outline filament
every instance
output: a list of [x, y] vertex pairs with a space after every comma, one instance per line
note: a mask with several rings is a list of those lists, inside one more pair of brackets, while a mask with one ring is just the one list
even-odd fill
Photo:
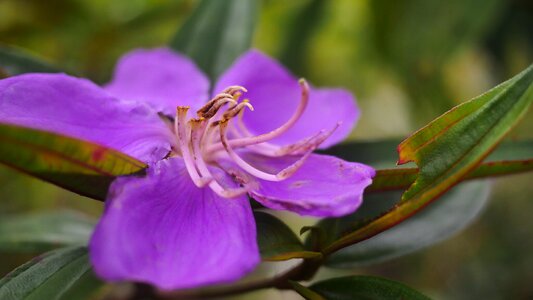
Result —
[[265, 180], [272, 181], [280, 181], [284, 180], [289, 177], [297, 171], [303, 164], [309, 155], [311, 154], [312, 150], [302, 156], [302, 157], [292, 164], [276, 174], [271, 174], [260, 170], [254, 167], [249, 164], [244, 160], [233, 150], [231, 146], [228, 142], [226, 138], [226, 129], [228, 125], [228, 121], [226, 120], [220, 123], [220, 133], [221, 141], [232, 160], [240, 167], [247, 172], [254, 176]]
[[177, 108], [177, 112], [175, 124], [175, 131], [177, 136], [178, 142], [186, 168], [194, 184], [198, 187], [203, 187], [211, 180], [202, 178], [196, 169], [194, 159], [191, 154], [188, 141], [190, 134], [190, 129], [186, 122], [186, 117], [189, 107], [185, 106], [180, 106]]

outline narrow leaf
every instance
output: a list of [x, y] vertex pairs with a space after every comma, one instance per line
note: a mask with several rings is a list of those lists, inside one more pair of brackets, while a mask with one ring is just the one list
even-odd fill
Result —
[[0, 124], [0, 162], [21, 171], [79, 194], [100, 200], [104, 200], [107, 193], [108, 186], [116, 176], [132, 174], [143, 170], [147, 165], [120, 152], [99, 145], [52, 133], [33, 129], [4, 124]]
[[364, 276], [348, 276], [322, 281], [314, 284], [309, 288], [330, 300], [360, 299], [371, 300], [396, 300], [400, 299], [421, 300], [429, 300], [428, 297], [413, 289], [401, 283], [378, 277]]
[[44, 61], [30, 54], [23, 50], [15, 48], [4, 46], [0, 46], [0, 78], [15, 75], [26, 73], [35, 72], [60, 72], [59, 69]]
[[257, 237], [261, 255], [264, 261], [280, 261], [295, 258], [308, 258], [320, 256], [320, 253], [310, 251], [306, 251], [301, 241], [287, 225], [275, 217], [269, 214], [261, 212], [254, 212], [257, 229]]
[[401, 222], [414, 214], [451, 188], [477, 167], [482, 160], [491, 152], [507, 132], [523, 116], [533, 100], [533, 66], [530, 67], [513, 78], [482, 95], [454, 108], [408, 138], [398, 147], [399, 153], [399, 163], [414, 161], [419, 165], [419, 174], [414, 184], [402, 195], [402, 202], [387, 213], [375, 219], [363, 227], [338, 240], [326, 248], [324, 252], [328, 254], [350, 245], [367, 239]]
[[219, 0], [215, 1], [207, 0], [202, 0], [191, 16], [185, 23], [170, 43], [171, 47], [193, 59], [202, 70], [214, 81], [236, 58], [250, 47], [258, 12], [258, 0]]
[[95, 224], [94, 220], [73, 211], [61, 211], [55, 212], [5, 217], [0, 220], [0, 251], [5, 252], [40, 252], [63, 246], [76, 245], [86, 245]]
[[103, 285], [93, 274], [88, 258], [87, 249], [83, 247], [71, 247], [60, 249], [44, 254], [21, 266], [0, 280], [0, 299], [19, 300], [17, 299], [34, 300], [46, 299], [55, 300], [82, 299], [86, 298], [97, 291]]
[[503, 137], [525, 113], [533, 100], [533, 65], [523, 72], [492, 90], [451, 110], [411, 136], [398, 146], [399, 158], [399, 165], [411, 161], [416, 162], [420, 170], [416, 181], [402, 196], [403, 202], [412, 199], [420, 199], [418, 204], [422, 205], [433, 199], [458, 182], [478, 165], [496, 146]]

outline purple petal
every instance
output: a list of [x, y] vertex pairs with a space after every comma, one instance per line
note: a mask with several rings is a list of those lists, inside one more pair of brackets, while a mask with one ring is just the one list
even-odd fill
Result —
[[190, 59], [167, 48], [160, 48], [156, 49], [139, 49], [128, 53], [120, 59], [116, 67], [113, 80], [104, 88], [119, 99], [134, 100], [149, 103], [157, 110], [169, 115], [174, 116], [177, 105], [189, 105], [194, 110], [199, 109], [208, 99], [209, 82], [207, 78]]
[[121, 151], [146, 162], [155, 161], [163, 157], [168, 153], [172, 139], [172, 134], [165, 123], [161, 120], [153, 110], [146, 106], [121, 101], [111, 97], [103, 90], [88, 80], [76, 78], [62, 74], [27, 74], [0, 80], [0, 122], [50, 131], [101, 144]]
[[120, 178], [112, 185], [106, 209], [103, 217], [97, 226], [90, 243], [90, 257], [97, 274], [103, 278], [112, 281], [138, 281], [153, 284], [162, 289], [173, 289], [197, 287], [203, 285], [233, 281], [253, 270], [260, 260], [256, 237], [255, 223], [247, 196], [230, 199], [220, 198], [208, 188], [200, 189], [193, 185], [180, 158], [161, 161], [150, 168], [145, 178], [128, 177]]
[[[250, 91], [244, 96], [250, 99], [251, 103], [255, 109], [254, 113], [244, 113], [244, 122], [254, 134], [266, 133], [286, 122], [294, 112], [300, 100], [300, 88], [297, 79], [276, 61], [256, 50], [252, 50], [240, 57], [221, 77], [215, 87], [214, 91], [219, 92], [229, 85], [242, 85]], [[350, 92], [342, 89], [317, 89], [311, 88], [309, 103], [299, 122], [290, 130], [273, 142], [280, 144], [289, 144], [310, 136], [323, 129], [333, 129], [338, 121], [343, 123], [322, 145], [322, 149], [342, 141], [351, 131], [360, 115], [354, 99]]]
[[[332, 156], [312, 154], [296, 173], [284, 181], [274, 182], [257, 179], [258, 186], [251, 192], [251, 196], [265, 206], [272, 209], [292, 211], [302, 215], [308, 215], [322, 217], [334, 217], [349, 214], [355, 211], [361, 204], [364, 189], [371, 184], [375, 171], [370, 167], [359, 163], [347, 162]], [[270, 158], [254, 154], [246, 154], [245, 158], [253, 165], [267, 172], [275, 173], [294, 162], [295, 157]]]

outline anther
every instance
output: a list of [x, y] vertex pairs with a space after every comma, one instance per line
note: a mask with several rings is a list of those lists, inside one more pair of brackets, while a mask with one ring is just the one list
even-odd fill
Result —
[[221, 93], [216, 96], [207, 103], [197, 111], [198, 118], [199, 117], [206, 117], [205, 115], [210, 114], [210, 110], [211, 112], [214, 107], [215, 109], [215, 113], [214, 111], [213, 116], [223, 104], [230, 102], [235, 102], [232, 95], [230, 94], [225, 93]]
[[236, 106], [230, 109], [229, 109], [223, 114], [222, 119], [223, 120], [227, 120], [231, 119], [237, 115], [246, 107], [247, 107], [252, 111], [254, 111], [254, 109], [252, 105], [247, 101], [246, 100], [240, 103]]
[[[303, 78], [299, 82], [301, 89], [301, 99], [299, 104], [296, 110], [288, 121], [279, 127], [267, 133], [256, 136], [250, 137], [245, 137], [234, 139], [229, 142], [233, 148], [237, 148], [249, 146], [258, 144], [266, 142], [271, 140], [277, 137], [286, 132], [299, 120], [306, 108], [309, 100], [309, 87], [307, 83]], [[223, 147], [220, 143], [211, 147], [208, 152], [215, 152], [223, 149]]]
[[234, 85], [236, 86], [230, 86], [223, 90], [222, 93], [226, 93], [229, 94], [234, 95], [239, 92], [243, 92], [246, 93], [247, 91], [247, 89], [242, 86]]
[[209, 119], [216, 115], [216, 114], [224, 104], [229, 103], [231, 103], [233, 108], [234, 107], [238, 104], [237, 103], [233, 98], [221, 98], [214, 103], [208, 111], [204, 113], [199, 111], [197, 112], [198, 116], [203, 117]]

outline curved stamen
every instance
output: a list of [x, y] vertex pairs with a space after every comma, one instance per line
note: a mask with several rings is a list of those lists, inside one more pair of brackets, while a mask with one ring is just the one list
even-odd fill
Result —
[[207, 128], [206, 132], [203, 136], [201, 143], [202, 146], [209, 145], [213, 143], [213, 140], [216, 136], [215, 132], [218, 127], [218, 125], [219, 121], [212, 121], [214, 122], [210, 122]]
[[191, 119], [188, 123], [191, 129], [191, 136], [192, 156], [196, 167], [200, 176], [204, 178], [208, 178], [211, 180], [213, 179], [206, 165], [201, 152], [200, 145], [207, 123], [205, 119], [201, 118], [199, 119]]
[[223, 90], [221, 93], [225, 93], [233, 95], [239, 92], [243, 92], [246, 93], [247, 91], [247, 89], [245, 87], [237, 85], [233, 85], [235, 86], [230, 86]]
[[218, 195], [224, 198], [232, 198], [240, 196], [245, 194], [249, 191], [247, 189], [243, 187], [235, 188], [231, 188], [223, 187], [215, 180], [214, 180], [209, 183], [209, 187]]
[[[328, 130], [322, 130], [310, 137], [304, 139], [292, 144], [280, 147], [270, 154], [273, 156], [296, 155], [305, 153], [309, 151], [314, 151], [328, 138], [339, 128], [342, 122], [338, 122], [332, 129]], [[264, 145], [262, 144], [257, 146]]]
[[[309, 86], [305, 80], [301, 79], [299, 82], [302, 89], [301, 100], [296, 110], [289, 120], [284, 124], [268, 133], [267, 133], [252, 137], [247, 137], [234, 139], [229, 142], [233, 148], [238, 148], [263, 143], [273, 139], [279, 136], [287, 131], [296, 123], [303, 113], [308, 103], [309, 97]], [[209, 153], [218, 151], [223, 149], [223, 145], [218, 144], [211, 146], [208, 150]]]
[[[235, 133], [235, 136], [243, 135], [246, 137], [252, 137], [253, 135], [246, 126], [243, 121], [244, 111], [242, 111], [238, 114], [236, 122], [237, 126], [233, 126], [229, 128]], [[270, 156], [275, 156], [271, 153], [276, 153], [281, 147], [267, 142], [265, 142], [257, 145], [251, 145], [247, 147], [262, 154]]]
[[226, 137], [226, 131], [228, 124], [229, 120], [224, 120], [219, 123], [220, 129], [220, 135], [221, 141], [229, 155], [235, 163], [244, 170], [254, 176], [265, 180], [272, 181], [281, 181], [286, 179], [296, 172], [303, 164], [306, 160], [308, 156], [312, 153], [312, 150], [306, 153], [300, 158], [295, 162], [289, 166], [285, 168], [276, 174], [271, 174], [260, 170], [254, 167], [249, 164], [238, 155], [233, 149], [228, 141]]
[[202, 155], [200, 147], [200, 142], [202, 139], [208, 122], [204, 119], [193, 119], [189, 121], [191, 129], [191, 139], [193, 154], [195, 165], [198, 169], [199, 174], [204, 178], [210, 178], [208, 184], [211, 189], [221, 197], [230, 198], [236, 197], [247, 193], [247, 188], [228, 188], [222, 187], [214, 177], [210, 171]]
[[[296, 172], [301, 167], [312, 152], [335, 131], [339, 124], [331, 130], [323, 130], [310, 137], [289, 145], [280, 147], [267, 142], [279, 136], [287, 131], [297, 122], [304, 112], [309, 100], [309, 86], [303, 78], [299, 83], [301, 87], [301, 100], [292, 116], [282, 125], [268, 133], [256, 136], [252, 136], [242, 120], [243, 111], [247, 107], [253, 111], [253, 107], [247, 99], [239, 103], [239, 99], [247, 90], [240, 86], [230, 86], [217, 95], [197, 111], [198, 119], [186, 120], [189, 107], [182, 106], [178, 107], [174, 125], [179, 149], [178, 153], [182, 156], [187, 170], [194, 184], [199, 187], [209, 186], [217, 195], [227, 198], [232, 198], [245, 194], [253, 183], [252, 176], [269, 181], [278, 181], [285, 180]], [[233, 148], [249, 147], [255, 152], [269, 156], [300, 155], [293, 163], [276, 174], [272, 174], [258, 169], [246, 162]], [[232, 168], [239, 168], [240, 187], [228, 187], [214, 176], [209, 168], [211, 162], [222, 162], [217, 159], [227, 154], [217, 152], [223, 149], [235, 163]], [[228, 140], [227, 133], [230, 120], [234, 119], [237, 115], [237, 126], [229, 128], [235, 132], [236, 139]], [[229, 103], [230, 105], [223, 114], [219, 114], [221, 107]]]
[[322, 130], [318, 132], [312, 136], [305, 138], [292, 144], [287, 145], [283, 146], [279, 146], [268, 143], [264, 143], [256, 145], [249, 146], [246, 148], [250, 148], [259, 153], [271, 157], [279, 157], [287, 155], [300, 155], [308, 152], [316, 150], [322, 143], [334, 133], [343, 122], [338, 122], [332, 129], [328, 130]]
[[208, 119], [214, 116], [223, 105], [229, 102], [237, 104], [237, 103], [234, 98], [231, 94], [219, 94], [205, 105], [197, 111], [197, 113], [198, 117], [202, 117]]
[[186, 123], [186, 117], [189, 106], [178, 106], [175, 121], [175, 130], [177, 137], [179, 147], [187, 170], [194, 184], [198, 187], [203, 187], [211, 181], [210, 179], [202, 178], [198, 172], [195, 165], [194, 159], [191, 154], [188, 141], [189, 140], [190, 130]]
[[207, 112], [203, 113], [198, 112], [197, 114], [201, 117], [208, 119], [209, 119], [216, 115], [220, 108], [227, 103], [231, 103], [233, 108], [235, 106], [239, 103], [233, 99], [235, 98], [230, 98], [224, 97], [215, 102]]
[[217, 95], [214, 98], [209, 101], [197, 111], [198, 116], [201, 117], [201, 114], [208, 112], [210, 110], [214, 103], [221, 99], [226, 98], [233, 98], [232, 94], [222, 93]]
[[[238, 105], [232, 108], [227, 110], [223, 115], [221, 119], [222, 120], [228, 120], [233, 118], [236, 116], [242, 116], [244, 111], [244, 108], [247, 107], [252, 111], [254, 111], [254, 107], [250, 104], [248, 99], [246, 99]], [[236, 136], [240, 136], [239, 132], [238, 132], [234, 126], [231, 126], [230, 129], [235, 135]]]
[[247, 107], [252, 111], [254, 111], [254, 107], [247, 101], [245, 100], [234, 107], [229, 109], [223, 114], [222, 119], [223, 120], [228, 120], [234, 117], [243, 111], [245, 107]]

